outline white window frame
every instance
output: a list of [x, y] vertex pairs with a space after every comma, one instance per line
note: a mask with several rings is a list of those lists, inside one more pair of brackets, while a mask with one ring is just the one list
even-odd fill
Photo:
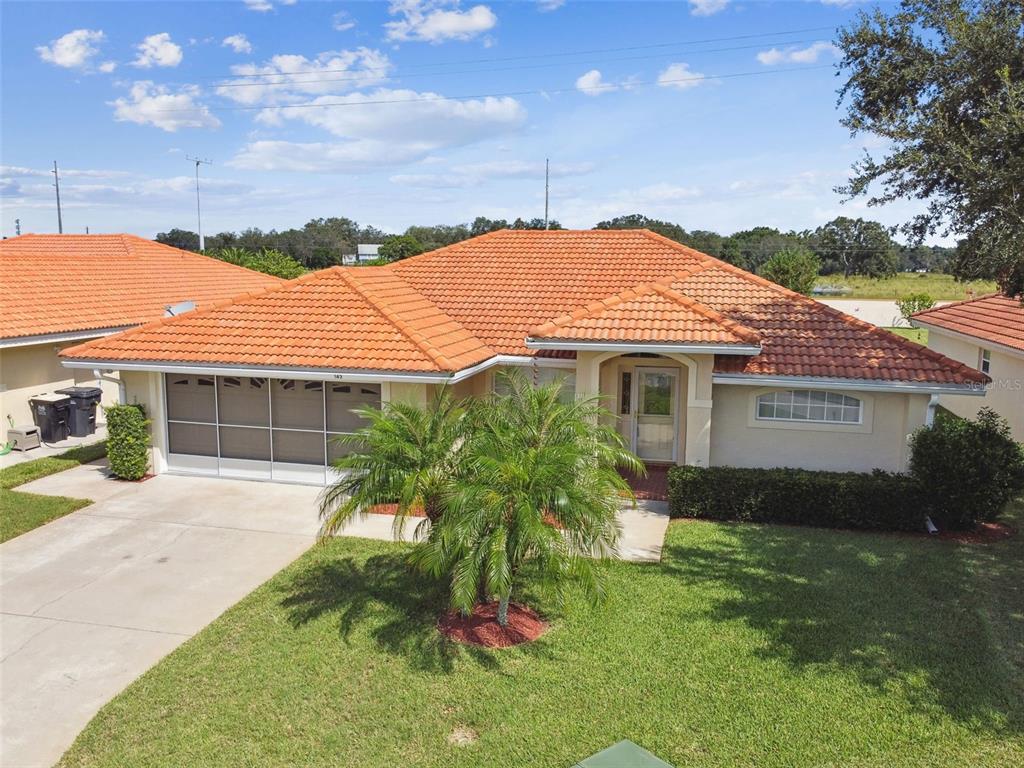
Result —
[[991, 368], [992, 352], [990, 349], [980, 348], [979, 353], [979, 363], [978, 370], [990, 376]]
[[[874, 398], [863, 393], [829, 389], [796, 389], [783, 387], [757, 388], [749, 398], [747, 427], [759, 428], [816, 431], [866, 433], [872, 432]], [[858, 422], [765, 417], [760, 415], [759, 403], [763, 395], [787, 392], [819, 392], [836, 395], [841, 395], [858, 401], [860, 405]]]

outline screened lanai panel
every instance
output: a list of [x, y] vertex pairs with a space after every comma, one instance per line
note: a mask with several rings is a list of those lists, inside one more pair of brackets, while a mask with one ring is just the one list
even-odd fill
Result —
[[365, 421], [352, 411], [363, 406], [379, 408], [381, 403], [381, 388], [379, 384], [369, 384], [353, 383], [347, 384], [329, 383], [327, 390], [327, 428], [330, 433], [350, 433], [356, 431], [365, 425]]
[[215, 386], [213, 377], [189, 375], [166, 375], [167, 411], [169, 420], [214, 423], [216, 419]]
[[217, 456], [217, 438], [216, 427], [212, 425], [174, 422], [168, 422], [168, 448], [170, 453], [177, 454], [186, 454], [215, 457]]
[[272, 416], [273, 427], [278, 428], [295, 429], [324, 430], [324, 407], [323, 392], [324, 382], [316, 381], [304, 381], [292, 379], [271, 379]]
[[270, 408], [268, 379], [260, 377], [243, 377], [223, 376], [217, 378], [217, 388], [219, 423], [231, 425], [244, 425], [270, 427]]
[[220, 431], [220, 455], [222, 459], [238, 459], [264, 461], [270, 461], [271, 457], [270, 430], [253, 428], [221, 426]]
[[310, 464], [323, 466], [325, 462], [325, 440], [322, 432], [311, 432], [274, 429], [273, 434], [273, 458], [275, 462], [302, 464]]

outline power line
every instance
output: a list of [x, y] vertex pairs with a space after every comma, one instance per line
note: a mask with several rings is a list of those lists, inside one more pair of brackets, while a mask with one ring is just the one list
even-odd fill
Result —
[[[599, 54], [703, 44], [710, 43], [752, 39], [835, 30], [834, 26], [813, 27], [731, 36], [618, 47], [587, 49], [571, 51], [528, 54], [506, 57], [496, 57], [428, 63], [419, 65], [411, 64], [406, 66], [421, 67], [460, 66], [470, 64], [507, 62], [548, 58]], [[334, 72], [348, 72], [348, 68], [329, 70], [309, 70], [286, 73], [277, 72], [265, 73], [239, 74], [230, 79], [246, 77], [267, 77], [284, 75], [315, 74]], [[777, 41], [782, 45], [787, 41]], [[225, 79], [222, 77], [206, 79]]]
[[[350, 70], [324, 70], [301, 73], [274, 72], [263, 75], [247, 75], [238, 77], [272, 76], [284, 79], [273, 80], [234, 82], [226, 81], [212, 84], [215, 89], [268, 87], [282, 85], [290, 86], [336, 82], [359, 82], [376, 76], [366, 74], [377, 70], [388, 71], [388, 67], [367, 67], [357, 71]], [[438, 77], [465, 74], [484, 74], [496, 72], [519, 71], [582, 64], [582, 62], [546, 62], [535, 64], [482, 69], [455, 70], [440, 72], [416, 72], [408, 74], [397, 72], [391, 75], [384, 74], [378, 77], [395, 80], [406, 80], [415, 78]], [[588, 61], [585, 65], [592, 66], [618, 62], [657, 59], [676, 55], [676, 53], [659, 53]], [[687, 56], [762, 48], [766, 43], [708, 49], [685, 52]], [[317, 78], [302, 80], [289, 79], [298, 74], [326, 73], [333, 71], [349, 72], [352, 76], [344, 77]], [[815, 38], [806, 39], [779, 41], [779, 44], [798, 45], [817, 42]]]
[[[577, 92], [579, 88], [538, 89], [458, 96], [427, 95], [415, 98], [383, 99], [319, 103], [309, 102], [294, 104], [225, 105], [211, 108], [221, 110], [244, 111], [271, 109], [285, 110], [308, 108], [349, 107], [425, 102], [460, 101], [491, 98], [506, 98], [533, 95], [554, 95]], [[791, 68], [751, 71], [711, 75], [699, 75], [676, 78], [660, 78], [655, 81], [636, 81], [628, 84], [629, 88], [737, 78], [799, 72], [832, 68], [830, 64]], [[200, 112], [211, 107], [203, 106], [176, 109], [154, 110], [159, 113], [177, 113]], [[623, 87], [615, 82], [588, 87], [587, 91], [614, 90]]]

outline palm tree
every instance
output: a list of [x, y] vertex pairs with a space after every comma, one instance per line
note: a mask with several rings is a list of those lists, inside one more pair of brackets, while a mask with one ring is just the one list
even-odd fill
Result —
[[364, 514], [378, 504], [396, 504], [396, 526], [400, 531], [410, 514], [421, 510], [433, 525], [440, 517], [453, 483], [464, 473], [467, 439], [470, 432], [470, 414], [466, 404], [456, 400], [443, 387], [427, 408], [401, 402], [389, 402], [381, 409], [365, 407], [355, 411], [369, 423], [354, 434], [335, 438], [355, 447], [354, 451], [335, 462], [334, 466], [343, 472], [342, 477], [327, 488], [320, 497], [321, 539], [335, 534], [357, 514]]
[[626, 448], [619, 433], [601, 423], [606, 413], [595, 398], [566, 403], [560, 400], [561, 383], [535, 389], [522, 374], [508, 374], [504, 380], [510, 395], [493, 397], [480, 412], [479, 429], [466, 447], [468, 471], [460, 475], [448, 492], [446, 510], [429, 539], [413, 551], [412, 563], [430, 574], [451, 577], [451, 606], [468, 614], [482, 594], [499, 598], [498, 623], [507, 626], [508, 610], [518, 571], [530, 560], [536, 563], [545, 586], [562, 596], [565, 584], [578, 582], [593, 599], [604, 597], [603, 576], [595, 559], [613, 554], [619, 533], [617, 513], [623, 497], [632, 498], [631, 489], [616, 469], [622, 467], [642, 474], [642, 462]]

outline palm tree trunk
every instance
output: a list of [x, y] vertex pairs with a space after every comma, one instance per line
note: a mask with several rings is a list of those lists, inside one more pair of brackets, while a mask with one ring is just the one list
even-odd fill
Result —
[[429, 521], [433, 524], [436, 523], [443, 513], [443, 505], [439, 499], [433, 498], [424, 499], [424, 512]]
[[497, 615], [497, 620], [500, 626], [506, 627], [508, 623], [508, 612], [510, 595], [506, 594], [500, 598]]

